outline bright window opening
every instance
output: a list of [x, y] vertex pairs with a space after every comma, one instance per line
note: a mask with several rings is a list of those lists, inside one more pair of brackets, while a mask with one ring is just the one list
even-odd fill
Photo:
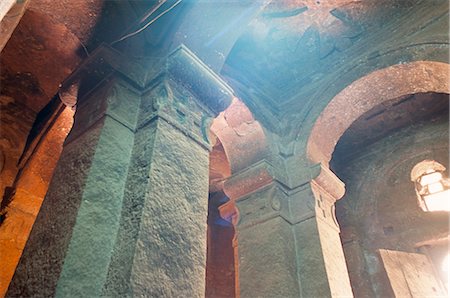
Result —
[[446, 176], [444, 172], [446, 168], [434, 160], [424, 160], [416, 165], [411, 172], [411, 180], [415, 183], [417, 196], [419, 202], [419, 206], [425, 211], [429, 212], [436, 211], [450, 211], [450, 181]]

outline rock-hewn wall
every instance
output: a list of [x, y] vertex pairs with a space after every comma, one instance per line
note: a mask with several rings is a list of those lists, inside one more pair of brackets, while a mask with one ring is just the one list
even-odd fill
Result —
[[[448, 212], [433, 212], [429, 213], [422, 211], [418, 205], [414, 185], [410, 180], [410, 174], [413, 167], [419, 162], [426, 159], [434, 159], [448, 168], [449, 164], [448, 149], [449, 145], [448, 132], [448, 118], [444, 116], [437, 120], [420, 123], [395, 132], [369, 146], [350, 161], [335, 167], [335, 172], [346, 184], [347, 194], [337, 203], [337, 214], [342, 230], [341, 236], [355, 296], [373, 296], [386, 297], [392, 295], [390, 284], [385, 274], [379, 250], [384, 249], [413, 253], [417, 252], [415, 247], [417, 243], [445, 237], [448, 233]], [[426, 283], [420, 286], [427, 287]]]

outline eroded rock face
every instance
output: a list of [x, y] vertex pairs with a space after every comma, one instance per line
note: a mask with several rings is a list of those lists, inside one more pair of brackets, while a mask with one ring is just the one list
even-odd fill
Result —
[[57, 92], [60, 84], [72, 71], [81, 60], [84, 53], [78, 53], [80, 43], [77, 37], [66, 28], [63, 24], [55, 23], [46, 16], [28, 9], [10, 40], [2, 52], [0, 57], [2, 88], [1, 93], [12, 97], [27, 106], [35, 112], [39, 112]]
[[[0, 270], [0, 278], [2, 282], [0, 286], [0, 296], [5, 295], [9, 283], [14, 273], [20, 257], [44, 198], [55, 167], [62, 149], [62, 145], [65, 138], [71, 127], [73, 113], [70, 109], [66, 109], [56, 121], [55, 124], [49, 131], [21, 170], [20, 176], [16, 176], [14, 183], [14, 194], [11, 201], [5, 202], [3, 211], [4, 219], [0, 227], [0, 255], [5, 256], [3, 264]], [[8, 162], [15, 160], [13, 169], [17, 172], [17, 158], [10, 155]], [[6, 177], [1, 176], [2, 183], [7, 182]], [[19, 118], [16, 118], [14, 123], [18, 123]], [[22, 117], [25, 115], [22, 110]], [[7, 131], [11, 133], [15, 131]]]
[[11, 187], [18, 170], [17, 163], [24, 147], [28, 133], [34, 121], [35, 113], [24, 105], [23, 103], [17, 102], [14, 98], [0, 94], [0, 146], [2, 162], [2, 166], [0, 172], [0, 194], [2, 197], [7, 185]]
[[[108, 36], [115, 36], [117, 27], [110, 27], [108, 33], [103, 35], [97, 31], [105, 30], [106, 19], [117, 17], [114, 11], [118, 2], [106, 5], [109, 9], [104, 9], [103, 1], [61, 1], [55, 2], [42, 0], [23, 1], [11, 10], [1, 24], [3, 34], [9, 34], [1, 37], [0, 75], [0, 195], [3, 199], [1, 214], [4, 225], [0, 226], [0, 254], [8, 260], [0, 270], [0, 296], [4, 295], [48, 187], [65, 138], [72, 125], [72, 115], [68, 109], [56, 122], [54, 126], [36, 149], [33, 145], [26, 155], [27, 162], [18, 179], [18, 163], [37, 113], [57, 94], [60, 84], [75, 68], [82, 59], [87, 56], [88, 46], [94, 47]], [[102, 19], [102, 29], [98, 30], [97, 23]], [[34, 131], [40, 139], [41, 131]], [[118, 22], [114, 24], [120, 27], [124, 23]], [[24, 15], [22, 9], [25, 5], [27, 9]], [[4, 193], [6, 186], [8, 191], [5, 198]], [[4, 49], [3, 42], [8, 42]], [[9, 33], [13, 33], [10, 39]]]

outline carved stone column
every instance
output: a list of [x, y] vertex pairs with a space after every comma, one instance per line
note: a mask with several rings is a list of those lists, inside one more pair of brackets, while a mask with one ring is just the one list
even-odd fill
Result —
[[313, 179], [301, 186], [291, 191], [290, 200], [291, 216], [290, 221], [293, 225], [297, 247], [297, 260], [302, 296], [307, 297], [353, 297], [342, 247], [339, 235], [340, 230], [335, 215], [335, 201], [342, 197], [345, 191], [343, 183], [327, 168], [318, 165], [311, 169]]
[[[204, 295], [205, 281], [209, 146], [207, 138], [209, 118], [216, 115], [231, 102], [231, 93], [224, 84], [185, 47], [181, 47], [167, 58], [142, 62], [141, 68], [108, 48], [99, 49], [65, 84], [69, 86], [79, 84], [78, 93], [86, 94], [78, 98], [74, 126], [67, 140], [41, 211], [39, 214], [8, 294], [12, 296], [79, 296], [85, 297], [133, 295], [138, 296], [200, 297]], [[83, 81], [78, 78], [89, 74], [95, 78]], [[72, 100], [69, 88], [66, 103]]]
[[12, 297], [22, 296], [27, 297], [37, 296], [48, 297], [56, 295], [97, 296], [105, 279], [109, 261], [114, 242], [114, 236], [117, 232], [123, 195], [134, 136], [134, 127], [140, 98], [127, 83], [117, 78], [109, 78], [101, 82], [96, 89], [79, 98], [73, 127], [66, 140], [47, 193], [33, 227], [7, 294]]
[[156, 75], [151, 86], [143, 96], [138, 122], [131, 166], [127, 184], [125, 202], [122, 214], [121, 226], [104, 294], [109, 295], [129, 295], [149, 297], [200, 297], [205, 295], [205, 277], [209, 165], [209, 147], [207, 136], [211, 117], [226, 107], [231, 100], [231, 94], [215, 75], [211, 72], [187, 50], [183, 48], [169, 58], [167, 72]]
[[[314, 178], [293, 188], [288, 186], [283, 177], [278, 177], [276, 169], [266, 161], [262, 161], [225, 181], [224, 191], [232, 201], [228, 205], [236, 204], [236, 225], [238, 260], [239, 288], [240, 297], [352, 297], [345, 261], [339, 236], [339, 230], [334, 213], [334, 201], [343, 195], [343, 184], [327, 169], [319, 167], [304, 170], [311, 173]], [[233, 217], [230, 206], [224, 206], [223, 217]]]
[[[264, 160], [232, 177], [225, 182], [224, 191], [232, 201], [221, 209], [222, 216], [231, 218], [235, 225], [238, 259], [237, 266], [239, 281], [238, 288], [240, 297], [300, 297], [300, 292], [298, 283], [294, 232], [291, 224], [282, 217], [281, 213], [287, 211], [287, 196], [281, 184], [273, 178], [273, 167]], [[234, 203], [237, 208], [235, 215], [228, 208]]]

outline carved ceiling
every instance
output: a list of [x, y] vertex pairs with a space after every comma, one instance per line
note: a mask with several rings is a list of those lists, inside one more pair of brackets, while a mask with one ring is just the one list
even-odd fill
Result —
[[[381, 49], [389, 49], [399, 37], [412, 35], [413, 26], [406, 26], [399, 31], [398, 23], [407, 24], [413, 14], [419, 18], [418, 11], [426, 11], [425, 6], [433, 7], [421, 0], [391, 1], [377, 1], [337, 0], [333, 1], [305, 0], [280, 0], [271, 2], [251, 23], [248, 29], [241, 37], [235, 45], [222, 72], [245, 102], [270, 118], [274, 116], [280, 121], [289, 113], [300, 111], [318, 90], [325, 88], [329, 82], [331, 73], [342, 71], [342, 67], [356, 66], [359, 60], [365, 60]], [[257, 119], [264, 122], [265, 115], [257, 115]], [[377, 63], [378, 67], [382, 67], [382, 63]], [[403, 31], [403, 35], [398, 35]]]
[[[278, 89], [286, 84], [286, 79], [293, 79], [297, 85], [303, 85], [315, 80], [320, 76], [323, 69], [321, 61], [334, 53], [344, 51], [355, 43], [361, 36], [366, 28], [373, 19], [372, 15], [376, 7], [368, 5], [366, 1], [335, 1], [273, 1], [250, 25], [249, 29], [236, 45], [234, 51], [228, 61], [228, 65], [232, 69], [231, 73], [239, 72], [250, 81], [256, 80], [262, 85], [272, 81], [272, 86], [257, 86], [270, 96], [270, 89]], [[276, 76], [267, 78], [276, 69]], [[294, 64], [297, 68], [293, 69]]]
[[81, 45], [88, 40], [92, 29], [95, 25], [102, 8], [102, 3], [98, 1], [57, 1], [35, 0], [30, 3], [27, 10], [0, 56], [1, 62], [0, 72], [2, 85], [1, 94], [12, 98], [19, 103], [27, 105], [31, 110], [37, 113], [57, 92], [59, 83], [72, 71], [85, 55]]

